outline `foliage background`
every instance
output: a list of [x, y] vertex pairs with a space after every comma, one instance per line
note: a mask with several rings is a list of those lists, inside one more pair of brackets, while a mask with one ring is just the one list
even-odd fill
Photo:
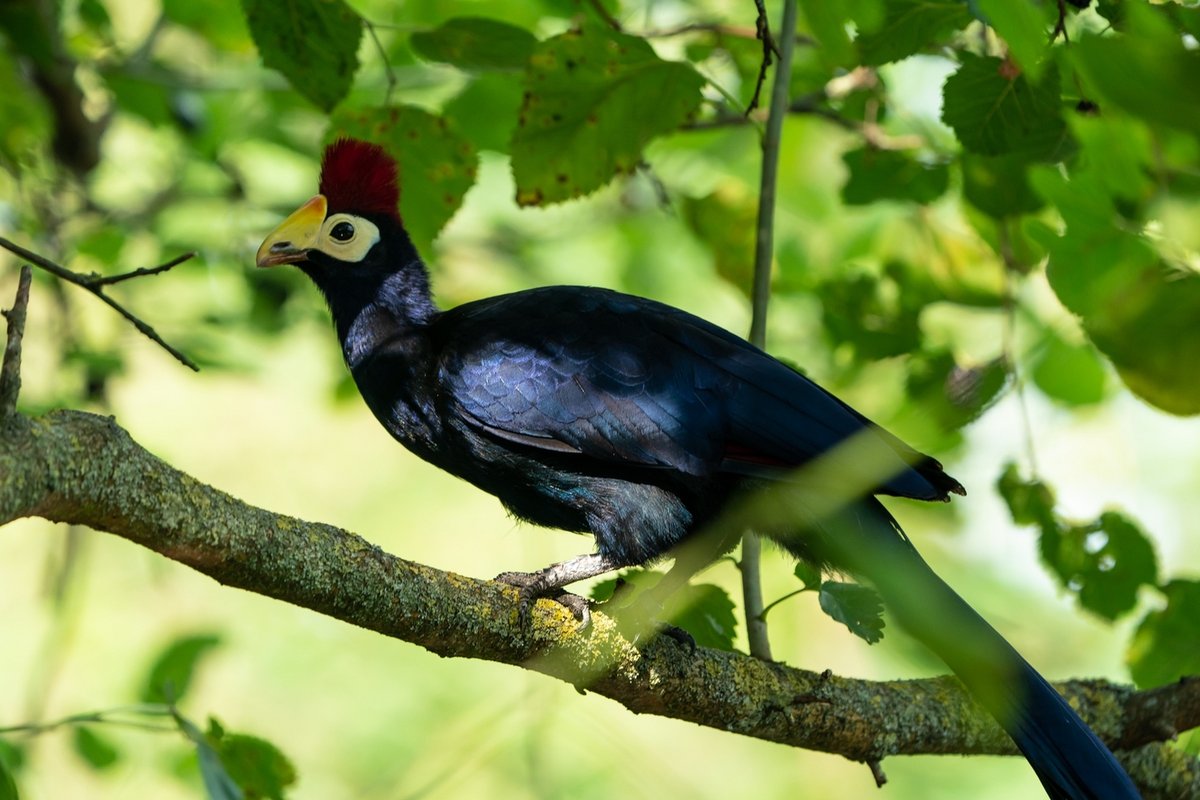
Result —
[[[1199, 434], [1193, 421], [1159, 411], [1197, 412], [1197, 227], [1196, 12], [1186, 6], [1103, 3], [1079, 13], [1055, 5], [861, 0], [836, 11], [805, 2], [791, 93], [805, 103], [784, 127], [769, 348], [917, 446], [937, 453], [972, 494], [948, 507], [892, 504], [927, 559], [1049, 676], [1089, 675], [1154, 684], [1197, 669], [1196, 584], [1153, 588], [1197, 576], [1200, 553], [1186, 521], [1196, 519]], [[731, 122], [716, 84], [744, 105], [752, 94], [762, 46], [751, 37], [700, 32], [652, 39], [660, 57], [693, 62], [706, 80], [703, 103], [681, 132], [668, 107], [636, 124], [615, 110], [619, 130], [646, 129], [648, 170], [637, 170], [641, 143], [610, 165], [634, 173], [609, 183], [590, 158], [565, 161], [587, 198], [538, 208], [518, 160], [524, 40], [509, 28], [459, 46], [438, 27], [453, 18], [488, 16], [546, 40], [582, 23], [594, 37], [611, 37], [595, 4], [562, 1], [353, 3], [353, 12], [376, 24], [337, 57], [337, 38], [303, 78], [285, 81], [287, 44], [252, 38], [247, 22], [314, 4], [97, 0], [0, 4], [0, 232], [79, 271], [116, 272], [197, 249], [199, 257], [170, 273], [113, 290], [204, 368], [195, 376], [84, 294], [39, 275], [27, 333], [24, 410], [71, 406], [111, 412], [143, 444], [183, 470], [265, 508], [350, 528], [404, 557], [480, 577], [582, 553], [585, 540], [514, 525], [491, 498], [425, 466], [382, 435], [348, 383], [320, 301], [295, 270], [252, 270], [253, 249], [278, 219], [315, 191], [317, 156], [330, 124], [353, 127], [389, 96], [423, 137], [440, 114], [453, 130], [406, 149], [406, 211], [422, 241], [431, 240], [463, 191], [462, 206], [426, 250], [442, 304], [555, 282], [611, 286], [676, 304], [739, 332], [749, 328], [748, 294], [759, 155], [757, 126]], [[180, 704], [187, 714], [269, 739], [295, 763], [300, 779], [288, 797], [868, 796], [874, 781], [863, 766], [644, 717], [510, 667], [445, 660], [269, 600], [232, 591], [116, 539], [24, 521], [0, 534], [4, 671], [0, 726], [136, 702], [155, 656], [182, 637], [214, 635]], [[179, 737], [92, 725], [98, 744], [70, 729], [2, 740], [23, 796], [196, 797], [203, 791], [191, 751]], [[803, 666], [877, 678], [941, 673], [942, 667], [895, 629], [870, 649], [822, 614], [809, 593], [771, 613], [775, 657]], [[1018, 759], [920, 759], [888, 760], [891, 797], [1039, 797], [1035, 779]], [[629, 32], [662, 31], [693, 21], [754, 28], [749, 2], [650, 2], [603, 6]], [[94, 166], [54, 153], [56, 74], [64, 59], [100, 149]], [[1054, 487], [1054, 498], [1009, 481], [1006, 492], [1032, 526], [1018, 527], [994, 486], [1010, 461]], [[768, 602], [797, 588], [790, 564], [771, 555], [764, 570]], [[1109, 516], [1105, 541], [1086, 525], [1113, 508], [1149, 533], [1156, 556]], [[702, 576], [738, 597], [737, 570], [721, 562]], [[1060, 7], [1072, 38], [1047, 44]], [[443, 176], [414, 175], [420, 164], [446, 162]], [[4, 270], [0, 295], [10, 297], [15, 269]], [[524, 144], [533, 169], [546, 151]]]

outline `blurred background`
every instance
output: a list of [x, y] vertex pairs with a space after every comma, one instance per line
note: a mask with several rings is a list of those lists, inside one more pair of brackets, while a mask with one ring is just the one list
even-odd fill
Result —
[[[88, 294], [36, 272], [25, 342], [22, 409], [31, 415], [64, 406], [111, 414], [140, 444], [194, 477], [269, 510], [344, 527], [403, 557], [481, 579], [588, 552], [590, 540], [513, 522], [494, 499], [421, 462], [387, 437], [356, 396], [318, 294], [295, 269], [254, 270], [254, 251], [268, 230], [314, 192], [328, 117], [261, 64], [239, 4], [81, 0], [61, 3], [59, 29], [87, 119], [105, 124], [94, 163], [66, 167], [48, 146], [56, 124], [12, 15], [0, 51], [0, 234], [80, 272], [116, 273], [196, 250], [197, 257], [170, 272], [109, 290], [202, 367], [190, 372]], [[929, 200], [856, 198], [845, 154], [863, 147], [862, 129], [806, 114], [789, 117], [783, 134], [769, 349], [945, 465], [970, 492], [950, 505], [889, 504], [928, 561], [1050, 679], [1083, 676], [1129, 681], [1129, 647], [1139, 623], [1165, 600], [1133, 580], [1128, 607], [1103, 615], [1090, 610], [1039, 561], [1039, 531], [1016, 525], [995, 484], [1009, 464], [1055, 489], [1054, 514], [1084, 524], [1115, 508], [1145, 531], [1157, 556], [1156, 579], [1184, 578], [1200, 572], [1200, 549], [1186, 522], [1200, 516], [1200, 428], [1133, 397], [1048, 286], [1038, 251], [1005, 263], [994, 219], [964, 201], [958, 171]], [[1035, 798], [1042, 791], [1024, 762], [1009, 758], [887, 758], [882, 792], [863, 765], [628, 712], [612, 702], [509, 666], [435, 657], [417, 648], [215, 582], [116, 537], [26, 519], [0, 529], [0, 728], [136, 704], [155, 660], [181, 640], [197, 657], [182, 713], [270, 741], [296, 765], [292, 798], [435, 798], [746, 797]], [[409, 37], [459, 15], [494, 16], [548, 38], [594, 11], [568, 1], [352, 3], [374, 25], [348, 102], [391, 99], [447, 116], [480, 148], [476, 181], [426, 255], [442, 306], [553, 282], [607, 286], [674, 304], [740, 333], [747, 330], [760, 147], [756, 125], [723, 125], [671, 133], [651, 143], [644, 168], [580, 200], [545, 208], [517, 208], [507, 146], [520, 89], [515, 76], [477, 76], [418, 57]], [[98, 724], [1, 739], [23, 798], [192, 798], [204, 796], [193, 748], [179, 735]], [[893, 627], [872, 647], [823, 614], [811, 592], [776, 606], [769, 618], [775, 657], [795, 666], [881, 680], [940, 674], [945, 668]], [[886, 92], [886, 116], [871, 129], [891, 141], [913, 141], [921, 163], [936, 169], [958, 146], [940, 118], [942, 85], [956, 63], [935, 52], [879, 67], [876, 84], [833, 110], [860, 124]], [[687, 58], [745, 102], [761, 47], [751, 38], [712, 47], [705, 38], [667, 37], [655, 42], [663, 58]], [[617, 8], [626, 28], [645, 31], [710, 19], [754, 29], [751, 3], [646, 1]], [[769, 549], [763, 567], [767, 603], [799, 588], [789, 559]], [[828, 77], [815, 48], [797, 48], [796, 89]], [[737, 569], [723, 561], [699, 576], [741, 601]], [[12, 302], [18, 260], [0, 254], [0, 305]], [[1170, 214], [1196, 210], [1185, 197]]]

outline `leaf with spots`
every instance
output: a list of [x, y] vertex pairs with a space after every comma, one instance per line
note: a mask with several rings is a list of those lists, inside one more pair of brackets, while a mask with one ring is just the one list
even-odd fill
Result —
[[485, 18], [462, 17], [450, 19], [434, 30], [414, 33], [409, 40], [413, 48], [423, 58], [455, 65], [461, 69], [474, 71], [495, 70], [519, 70], [524, 67], [537, 42], [536, 38], [525, 29], [496, 20]]
[[326, 136], [327, 142], [343, 135], [380, 144], [399, 164], [400, 212], [408, 232], [419, 252], [428, 254], [437, 235], [460, 207], [464, 196], [474, 183], [477, 169], [477, 150], [449, 120], [416, 107], [394, 106], [339, 111], [333, 117]]
[[519, 205], [542, 205], [580, 197], [600, 188], [619, 173], [631, 173], [641, 161], [643, 148], [654, 138], [677, 128], [697, 110], [703, 80], [690, 65], [662, 60], [644, 40], [605, 29], [586, 27], [545, 40], [535, 49], [525, 74], [525, 95], [511, 149]]
[[252, 36], [265, 65], [282, 73], [299, 93], [319, 107], [328, 112], [348, 94], [358, 67], [357, 52], [363, 29], [363, 20], [342, 0], [241, 0]]

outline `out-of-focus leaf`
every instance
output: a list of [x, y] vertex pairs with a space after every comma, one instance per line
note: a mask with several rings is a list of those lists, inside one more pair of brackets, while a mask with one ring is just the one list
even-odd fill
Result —
[[1094, 349], [1085, 343], [1076, 345], [1067, 342], [1050, 332], [1033, 365], [1032, 376], [1034, 382], [1042, 392], [1052, 399], [1070, 406], [1081, 406], [1094, 404], [1103, 400], [1107, 393], [1107, 374]]
[[965, 152], [961, 160], [963, 179], [963, 195], [966, 200], [981, 211], [997, 219], [1012, 217], [1037, 211], [1045, 205], [1044, 200], [1033, 190], [1028, 181], [1026, 160], [1018, 156], [983, 156]]
[[1200, 674], [1200, 608], [1200, 581], [1173, 580], [1161, 588], [1168, 601], [1165, 608], [1148, 613], [1139, 626], [1132, 639], [1127, 658], [1133, 680], [1140, 688], [1149, 688], [1174, 682], [1185, 676]]
[[614, 175], [632, 172], [642, 160], [642, 149], [654, 138], [675, 129], [698, 109], [703, 78], [688, 64], [661, 60], [645, 40], [589, 25], [539, 43], [525, 73], [525, 95], [511, 149], [518, 204], [525, 206], [552, 203], [583, 196], [605, 185]]
[[1060, 110], [1061, 99], [1057, 72], [1051, 70], [1035, 84], [1022, 74], [1012, 74], [1012, 68], [999, 58], [978, 56], [963, 52], [960, 68], [944, 84], [942, 120], [954, 130], [965, 149], [978, 154], [992, 156], [1014, 154], [1030, 160], [1055, 160], [1066, 152], [1069, 140], [1067, 127]]
[[798, 561], [795, 566], [794, 571], [795, 576], [804, 584], [805, 590], [816, 590], [821, 587], [823, 580], [820, 570], [805, 561]]
[[285, 789], [295, 784], [297, 775], [294, 765], [273, 743], [255, 736], [221, 731], [216, 736], [210, 729], [209, 740], [215, 749], [227, 774], [239, 786], [246, 800], [283, 800]]
[[825, 613], [848, 628], [853, 634], [872, 644], [881, 640], [885, 624], [882, 616], [883, 608], [881, 599], [873, 589], [856, 584], [831, 581], [825, 581], [821, 586], [819, 593], [820, 606]]
[[[191, 721], [172, 707], [172, 715], [180, 729], [195, 747], [201, 777], [209, 800], [244, 800], [244, 796], [240, 788], [227, 772], [217, 752], [206, 735]], [[219, 736], [222, 731], [215, 719], [210, 719], [210, 735]]]
[[19, 800], [19, 794], [17, 788], [16, 783], [9, 765], [4, 758], [0, 758], [0, 800]]
[[958, 0], [886, 0], [885, 5], [885, 17], [880, 27], [874, 31], [861, 34], [856, 41], [864, 65], [879, 65], [902, 59], [937, 45], [949, 34], [966, 26], [973, 19], [966, 4]]
[[0, 118], [5, 121], [0, 127], [0, 165], [16, 173], [24, 156], [47, 143], [50, 137], [50, 122], [45, 104], [20, 75], [17, 63], [4, 48], [0, 48]]
[[1056, 500], [1051, 488], [1039, 480], [1027, 481], [1020, 477], [1016, 464], [1009, 462], [997, 482], [997, 491], [1006, 503], [1015, 524], [1022, 525], [1057, 526], [1054, 511]]
[[978, 0], [979, 9], [986, 15], [987, 21], [1004, 40], [1008, 46], [1009, 54], [1018, 63], [1025, 74], [1035, 81], [1041, 76], [1044, 56], [1049, 50], [1049, 33], [1052, 24], [1051, 17], [1058, 12], [1056, 4], [1033, 2], [1025, 0]]
[[503, 153], [508, 153], [522, 99], [522, 90], [515, 76], [504, 74], [483, 74], [474, 79], [456, 96], [442, 107], [443, 115], [478, 148]]
[[121, 754], [112, 742], [84, 725], [76, 725], [73, 729], [73, 746], [75, 751], [88, 765], [97, 770], [104, 770], [110, 768], [118, 762]]
[[919, 315], [921, 308], [906, 302], [917, 298], [909, 297], [888, 279], [881, 279], [872, 273], [860, 270], [846, 273], [822, 283], [817, 292], [822, 301], [824, 326], [834, 341], [852, 346], [857, 357], [864, 359], [879, 359], [908, 353], [917, 349], [920, 343]]
[[689, 585], [670, 599], [670, 617], [672, 622], [689, 633], [697, 645], [729, 651], [733, 651], [737, 625], [733, 602], [725, 590], [717, 586], [709, 584]]
[[363, 20], [342, 0], [241, 0], [250, 31], [265, 65], [282, 73], [297, 92], [327, 113], [348, 94], [358, 67], [357, 53], [363, 30]]
[[190, 686], [196, 668], [201, 658], [220, 644], [220, 636], [213, 634], [202, 634], [181, 637], [167, 645], [154, 660], [143, 683], [140, 698], [145, 703], [176, 703], [185, 695]]
[[165, 18], [178, 25], [191, 29], [222, 50], [236, 51], [249, 47], [250, 34], [246, 26], [245, 20], [241, 15], [223, 10], [215, 13], [215, 9], [207, 3], [198, 3], [193, 0], [162, 0], [162, 11]]
[[749, 297], [752, 287], [755, 252], [755, 237], [757, 214], [757, 198], [738, 182], [729, 181], [721, 184], [714, 192], [700, 198], [687, 198], [683, 204], [683, 216], [690, 230], [712, 250], [718, 275]]
[[1084, 35], [1072, 48], [1076, 63], [1087, 80], [1087, 85], [1099, 94], [1101, 109], [1109, 105], [1118, 107], [1154, 125], [1174, 127], [1194, 135], [1200, 134], [1200, 82], [1193, 78], [1200, 73], [1200, 53], [1185, 46], [1181, 36], [1158, 11], [1146, 4], [1128, 3], [1128, 24], [1121, 36]]
[[845, 153], [842, 158], [849, 171], [849, 177], [841, 192], [843, 200], [847, 205], [865, 205], [881, 200], [905, 200], [925, 204], [931, 203], [945, 193], [949, 184], [949, 170], [945, 164], [926, 164], [900, 151], [884, 150], [868, 146]]
[[945, 431], [954, 431], [973, 421], [987, 408], [998, 399], [1008, 383], [1010, 375], [1007, 363], [1002, 359], [996, 359], [979, 366], [960, 366], [948, 350], [919, 354], [910, 359], [907, 381], [908, 394], [922, 405], [927, 415]]
[[847, 29], [847, 3], [830, 3], [823, 0], [799, 0], [800, 7], [810, 30], [819, 44], [821, 56], [826, 63], [833, 66], [845, 67], [853, 65], [856, 56]]
[[1117, 114], [1104, 115], [1074, 115], [1071, 119], [1071, 128], [1081, 146], [1081, 159], [1094, 170], [1100, 183], [1112, 197], [1138, 202], [1144, 201], [1156, 188], [1150, 174], [1150, 168], [1154, 159], [1150, 130], [1147, 125], [1137, 120]]
[[1082, 318], [1084, 329], [1095, 344], [1112, 361], [1123, 381], [1136, 393], [1158, 407], [1175, 414], [1200, 414], [1200, 370], [1181, 369], [1179, 365], [1200, 363], [1200, 326], [1195, 325], [1200, 301], [1200, 275], [1190, 271], [1173, 270], [1162, 263], [1151, 242], [1119, 224], [1114, 202], [1094, 169], [1074, 173], [1069, 181], [1053, 169], [1036, 169], [1030, 174], [1034, 187], [1057, 206], [1067, 224], [1067, 235], [1059, 237], [1044, 231], [1044, 244], [1051, 253], [1046, 275], [1062, 303]]
[[538, 41], [533, 34], [522, 28], [493, 19], [473, 17], [461, 17], [448, 20], [434, 30], [414, 33], [410, 39], [413, 50], [428, 60], [449, 63], [466, 70], [522, 70]]
[[1065, 586], [1078, 594], [1082, 606], [1108, 620], [1114, 620], [1136, 607], [1138, 589], [1143, 585], [1154, 585], [1157, 580], [1157, 560], [1152, 546], [1142, 531], [1125, 516], [1114, 512], [1104, 512], [1096, 522], [1080, 525], [1043, 526], [1039, 549], [1048, 566], [1056, 573]]
[[340, 136], [348, 136], [380, 144], [399, 163], [400, 211], [407, 230], [420, 253], [431, 254], [433, 240], [458, 209], [468, 189], [474, 184], [478, 158], [476, 150], [448, 120], [412, 106], [341, 110], [333, 116], [326, 137], [327, 143]]

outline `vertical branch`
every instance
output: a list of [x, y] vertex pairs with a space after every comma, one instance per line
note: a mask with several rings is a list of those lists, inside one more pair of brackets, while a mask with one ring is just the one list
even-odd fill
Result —
[[2, 365], [0, 369], [0, 426], [16, 412], [16, 405], [20, 389], [21, 341], [23, 334], [31, 281], [31, 268], [26, 265], [21, 267], [16, 295], [12, 309], [2, 312], [7, 321], [7, 333]]
[[[795, 42], [797, 0], [785, 0], [782, 25], [778, 39], [779, 48], [768, 119], [762, 144], [763, 154], [756, 237], [756, 248], [753, 289], [753, 313], [749, 340], [758, 347], [765, 347], [767, 310], [770, 294], [770, 279], [773, 256], [773, 229], [779, 153], [783, 122], [789, 107], [788, 93], [792, 58]], [[741, 567], [747, 631], [751, 654], [770, 661], [771, 654], [765, 619], [760, 570], [761, 542], [751, 531], [744, 536]]]

